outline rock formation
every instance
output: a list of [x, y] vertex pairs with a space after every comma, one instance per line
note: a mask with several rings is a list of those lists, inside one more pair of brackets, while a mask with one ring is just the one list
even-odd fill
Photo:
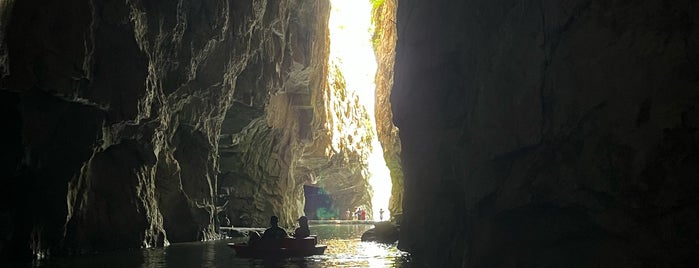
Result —
[[[286, 1], [152, 1], [148, 0], [106, 1], [73, 0], [69, 1], [1, 1], [0, 33], [1, 117], [6, 127], [2, 157], [2, 192], [0, 252], [3, 256], [44, 256], [48, 253], [88, 252], [108, 249], [158, 246], [173, 242], [216, 239], [216, 217], [220, 210], [231, 210], [250, 224], [266, 224], [268, 215], [277, 213], [288, 226], [303, 210], [302, 188], [314, 163], [325, 166], [334, 160], [324, 152], [330, 144], [322, 134], [328, 131], [321, 109], [328, 103], [324, 98], [327, 55], [327, 2], [306, 0]], [[217, 208], [217, 193], [229, 204]]]
[[394, 81], [393, 73], [395, 60], [396, 28], [395, 22], [396, 16], [397, 0], [382, 0], [376, 2], [373, 14], [373, 18], [375, 26], [373, 42], [378, 65], [376, 77], [376, 96], [375, 119], [377, 131], [377, 135], [382, 146], [385, 160], [391, 174], [392, 189], [389, 209], [393, 216], [402, 215], [403, 175], [400, 157], [401, 148], [400, 141], [398, 134], [398, 129], [393, 123], [393, 116], [391, 108], [390, 97]]
[[395, 83], [391, 98], [396, 125], [400, 128], [405, 184], [400, 246], [434, 267], [565, 267], [573, 266], [674, 267], [696, 265], [699, 234], [696, 225], [699, 214], [698, 183], [699, 101], [699, 6], [690, 1], [480, 1], [437, 1], [401, 1], [398, 8]]
[[325, 1], [283, 1], [270, 3], [277, 12], [265, 17], [265, 24], [260, 27], [273, 29], [261, 41], [267, 48], [258, 51], [256, 62], [248, 66], [238, 79], [236, 98], [224, 121], [219, 143], [221, 170], [219, 185], [222, 202], [227, 202], [223, 210], [235, 226], [267, 226], [271, 215], [280, 216], [280, 226], [291, 226], [303, 212], [303, 187], [307, 174], [300, 172], [298, 162], [306, 145], [314, 140], [313, 121], [316, 107], [311, 100], [322, 92], [324, 86], [325, 62], [327, 58], [327, 17], [329, 6]]
[[301, 0], [279, 1], [252, 0], [172, 1], [149, 0], [107, 1], [78, 0], [62, 1], [0, 1], [0, 117], [7, 126], [2, 144], [2, 196], [0, 211], [0, 255], [5, 256], [32, 256], [40, 258], [48, 254], [77, 253], [114, 249], [159, 246], [174, 242], [216, 239], [217, 220], [225, 220], [235, 225], [265, 226], [271, 214], [279, 215], [281, 226], [291, 226], [304, 211], [303, 184], [316, 184], [328, 192], [336, 203], [348, 207], [371, 205], [364, 152], [370, 144], [355, 133], [337, 135], [338, 128], [355, 128], [364, 135], [372, 135], [362, 123], [371, 116], [353, 102], [356, 96], [344, 91], [341, 73], [328, 85], [328, 48], [329, 1]]
[[[303, 185], [308, 184], [322, 187], [339, 207], [335, 208], [338, 213], [350, 207], [370, 205], [366, 169], [365, 151], [369, 145], [366, 140], [352, 138], [367, 127], [360, 124], [368, 118], [368, 114], [353, 100], [357, 97], [345, 90], [341, 73], [332, 66], [328, 66], [328, 23], [329, 7], [326, 1], [306, 1], [304, 5], [290, 5], [286, 8], [294, 10], [280, 25], [279, 32], [291, 35], [293, 41], [273, 51], [282, 50], [288, 55], [279, 59], [274, 55], [262, 56], [259, 64], [244, 72], [238, 80], [246, 84], [238, 84], [237, 88], [248, 89], [250, 95], [259, 94], [258, 88], [269, 89], [267, 100], [264, 93], [247, 101], [234, 102], [224, 121], [220, 143], [221, 169], [220, 185], [221, 204], [226, 204], [222, 211], [236, 226], [266, 226], [272, 213], [280, 216], [280, 226], [292, 226], [303, 213], [304, 204]], [[355, 133], [340, 133], [340, 129], [356, 129]], [[281, 77], [273, 70], [280, 67], [285, 71]], [[330, 71], [336, 79], [328, 82], [327, 76]]]
[[361, 237], [361, 241], [377, 242], [379, 243], [392, 244], [399, 240], [400, 227], [390, 222], [379, 222], [374, 225], [374, 227], [364, 232]]
[[[376, 1], [376, 47], [379, 61], [376, 134], [365, 123], [372, 115], [360, 108], [335, 67], [328, 64], [328, 2], [311, 0], [235, 0], [20, 1], [0, 0], [0, 115], [4, 128], [0, 166], [0, 256], [5, 257], [88, 252], [118, 248], [146, 247], [216, 238], [217, 216], [226, 215], [234, 225], [265, 225], [270, 214], [279, 214], [282, 226], [290, 226], [303, 211], [303, 184], [315, 184], [329, 193], [335, 203], [346, 207], [369, 206], [366, 159], [369, 136], [379, 135], [395, 186], [390, 211], [402, 213], [400, 247], [411, 252], [416, 260], [438, 267], [471, 266], [691, 266], [697, 263], [698, 160], [699, 98], [699, 7], [691, 1], [496, 1], [470, 0], [400, 1], [394, 18], [397, 0]], [[395, 73], [391, 74], [394, 40], [396, 44]]]

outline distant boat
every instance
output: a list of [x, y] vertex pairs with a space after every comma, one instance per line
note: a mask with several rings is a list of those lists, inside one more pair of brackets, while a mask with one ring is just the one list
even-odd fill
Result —
[[328, 246], [324, 245], [317, 245], [317, 238], [314, 236], [303, 238], [289, 238], [270, 240], [261, 240], [255, 241], [251, 246], [247, 243], [228, 243], [228, 246], [234, 249], [237, 256], [244, 258], [277, 258], [300, 257], [315, 255], [322, 255]]

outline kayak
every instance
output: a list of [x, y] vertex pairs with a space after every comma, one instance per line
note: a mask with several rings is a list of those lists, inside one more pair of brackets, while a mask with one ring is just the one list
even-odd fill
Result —
[[313, 236], [302, 238], [288, 238], [269, 240], [260, 240], [256, 241], [251, 245], [247, 243], [228, 243], [228, 246], [234, 249], [237, 256], [245, 258], [277, 258], [302, 257], [316, 255], [322, 255], [328, 246], [324, 245], [317, 245], [317, 238]]

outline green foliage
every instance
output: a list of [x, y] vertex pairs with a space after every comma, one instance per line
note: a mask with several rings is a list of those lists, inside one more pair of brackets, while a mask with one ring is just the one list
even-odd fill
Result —
[[375, 33], [372, 39], [372, 44], [374, 48], [376, 51], [381, 43], [380, 35]]
[[372, 4], [372, 9], [375, 10], [383, 4], [385, 0], [370, 0]]
[[375, 50], [377, 49], [381, 42], [382, 34], [380, 27], [376, 25], [378, 20], [381, 15], [378, 11], [379, 8], [384, 4], [385, 0], [370, 0], [372, 4], [372, 25], [374, 25], [374, 27], [372, 35], [372, 44]]

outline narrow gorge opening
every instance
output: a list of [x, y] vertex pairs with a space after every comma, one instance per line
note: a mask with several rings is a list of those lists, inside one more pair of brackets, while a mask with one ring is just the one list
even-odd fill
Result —
[[368, 195], [370, 195], [369, 219], [376, 220], [390, 219], [395, 210], [389, 203], [393, 188], [391, 174], [384, 156], [384, 150], [379, 138], [377, 127], [381, 119], [388, 120], [391, 126], [390, 118], [380, 118], [376, 112], [377, 88], [376, 84], [378, 67], [376, 45], [381, 41], [376, 37], [375, 17], [377, 10], [385, 1], [358, 1], [332, 0], [328, 25], [330, 45], [328, 61], [328, 109], [333, 151], [338, 152], [349, 150], [359, 155], [358, 160], [362, 161], [362, 177], [368, 181]]
[[[364, 208], [368, 220], [394, 219], [402, 210], [402, 172], [399, 158], [400, 144], [388, 100], [392, 83], [395, 40], [395, 1], [388, 0], [362, 1], [335, 0], [328, 2], [318, 2], [317, 13], [299, 15], [299, 20], [279, 21], [270, 17], [269, 25], [285, 25], [289, 31], [296, 31], [289, 37], [293, 41], [275, 50], [259, 50], [260, 56], [246, 66], [237, 77], [231, 106], [227, 111], [222, 124], [218, 147], [219, 160], [218, 195], [219, 218], [221, 222], [235, 226], [265, 226], [271, 215], [278, 215], [282, 225], [293, 226], [300, 215], [305, 215], [312, 219], [347, 219], [346, 212]], [[272, 45], [278, 36], [272, 31], [262, 46]], [[316, 205], [318, 201], [309, 196], [309, 191], [322, 194], [322, 206]], [[283, 53], [280, 62], [269, 61], [261, 56], [281, 56], [276, 53]], [[255, 90], [261, 88], [270, 88], [269, 92]]]

